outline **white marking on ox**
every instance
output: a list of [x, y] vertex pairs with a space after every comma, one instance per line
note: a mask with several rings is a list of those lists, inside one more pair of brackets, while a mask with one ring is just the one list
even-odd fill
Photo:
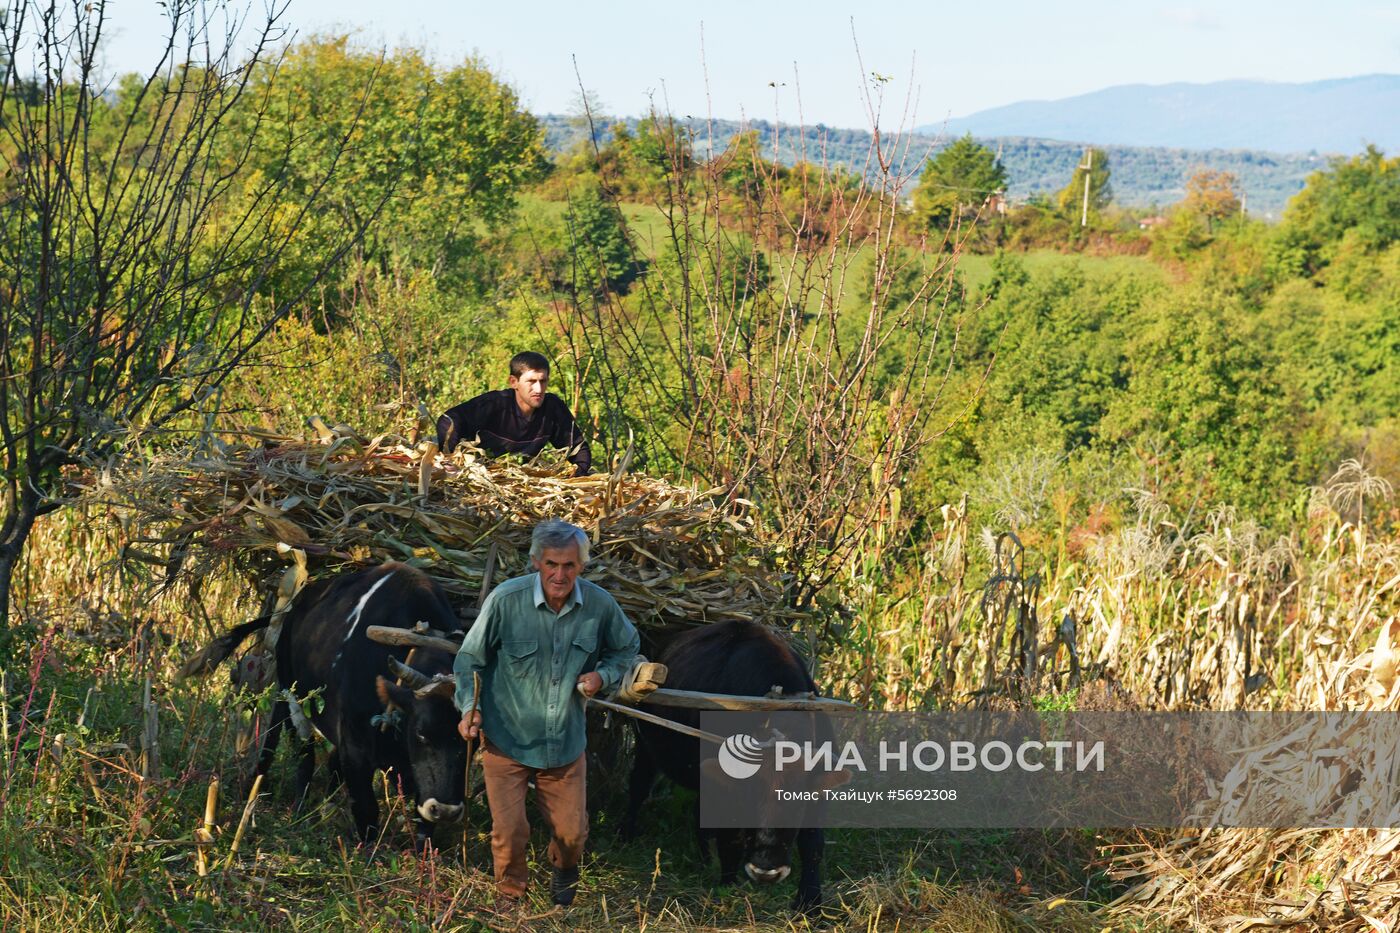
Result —
[[355, 632], [364, 610], [369, 600], [380, 587], [392, 577], [394, 572], [391, 571], [374, 584], [360, 599], [349, 617], [350, 627], [343, 641], [348, 642]]
[[[343, 639], [342, 646], [349, 641], [357, 628], [363, 612], [369, 600], [380, 587], [392, 577], [395, 571], [391, 571], [379, 579], [360, 599], [348, 617], [350, 627]], [[338, 652], [332, 663], [332, 667], [337, 666], [342, 654]]]

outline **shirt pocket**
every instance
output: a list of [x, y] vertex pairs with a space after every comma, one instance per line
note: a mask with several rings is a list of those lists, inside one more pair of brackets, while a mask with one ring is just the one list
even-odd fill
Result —
[[534, 639], [527, 640], [502, 641], [503, 666], [507, 672], [517, 677], [524, 677], [532, 674], [535, 664], [535, 657], [538, 651], [538, 640]]
[[596, 632], [576, 634], [572, 640], [572, 647], [575, 654], [575, 662], [584, 664], [589, 670], [592, 666], [587, 663], [594, 655], [597, 646], [598, 636]]

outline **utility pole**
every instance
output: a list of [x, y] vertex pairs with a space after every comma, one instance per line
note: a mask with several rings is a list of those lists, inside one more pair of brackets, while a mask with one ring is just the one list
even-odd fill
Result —
[[1090, 186], [1092, 174], [1092, 148], [1086, 149], [1086, 164], [1078, 167], [1086, 171], [1081, 222], [1081, 227], [1087, 226], [1087, 216], [1089, 201]]

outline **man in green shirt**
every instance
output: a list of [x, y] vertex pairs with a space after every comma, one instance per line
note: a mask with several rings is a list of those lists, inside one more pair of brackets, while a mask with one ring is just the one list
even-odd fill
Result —
[[[580, 528], [559, 520], [547, 520], [534, 527], [530, 554], [535, 573], [505, 581], [490, 593], [455, 659], [456, 705], [464, 714], [459, 728], [464, 740], [483, 734], [483, 771], [492, 819], [492, 849], [497, 893], [513, 901], [524, 895], [528, 880], [526, 852], [530, 831], [524, 803], [529, 780], [534, 779], [538, 804], [553, 832], [547, 855], [554, 868], [551, 889], [554, 902], [567, 907], [573, 900], [587, 831], [584, 698], [617, 686], [634, 662], [640, 646], [638, 633], [609, 594], [578, 576], [588, 559], [589, 539]], [[480, 697], [475, 697], [474, 674], [480, 674]]]

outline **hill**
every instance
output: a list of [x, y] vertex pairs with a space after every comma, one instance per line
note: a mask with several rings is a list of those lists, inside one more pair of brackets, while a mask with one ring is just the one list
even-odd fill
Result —
[[[1283, 154], [1250, 150], [1194, 149], [1111, 145], [1097, 148], [1109, 156], [1115, 201], [1130, 207], [1166, 206], [1183, 198], [1186, 180], [1199, 168], [1206, 167], [1236, 174], [1252, 214], [1276, 218], [1290, 196], [1300, 189], [1308, 173], [1326, 166], [1326, 158], [1313, 154]], [[871, 139], [869, 132], [820, 126], [801, 127], [757, 121], [747, 123], [719, 120], [710, 122], [694, 121], [689, 124], [697, 153], [720, 148], [742, 130], [756, 130], [766, 150], [775, 148], [781, 160], [788, 163], [804, 158], [863, 171], [868, 162]], [[1083, 144], [1022, 136], [979, 137], [979, 141], [1000, 152], [1010, 178], [1009, 193], [1013, 200], [1026, 200], [1034, 195], [1053, 192], [1066, 184], [1083, 155]], [[587, 137], [587, 129], [570, 118], [557, 115], [542, 116], [550, 148], [557, 152], [567, 151]], [[911, 134], [907, 151], [911, 166], [950, 142], [950, 135]]]
[[1013, 135], [1102, 144], [1199, 149], [1259, 149], [1272, 151], [1354, 154], [1370, 142], [1390, 151], [1400, 147], [1400, 75], [1380, 74], [1303, 83], [1286, 83], [1238, 80], [1196, 84], [1122, 85], [1055, 101], [1023, 101], [920, 128], [922, 132], [995, 137]]

